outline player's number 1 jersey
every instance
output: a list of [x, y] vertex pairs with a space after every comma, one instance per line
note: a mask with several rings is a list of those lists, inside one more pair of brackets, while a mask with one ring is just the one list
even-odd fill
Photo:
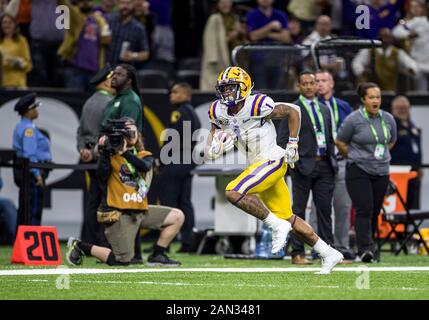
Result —
[[265, 119], [273, 110], [275, 106], [274, 101], [268, 96], [261, 94], [255, 95], [251, 95], [245, 99], [244, 106], [237, 114], [233, 115], [228, 114], [228, 107], [217, 100], [212, 103], [208, 111], [210, 122], [218, 128], [228, 132], [234, 137], [234, 142], [238, 149], [246, 155], [247, 159], [251, 164], [264, 159], [277, 160], [285, 156], [285, 150], [276, 144], [276, 130], [272, 120]]

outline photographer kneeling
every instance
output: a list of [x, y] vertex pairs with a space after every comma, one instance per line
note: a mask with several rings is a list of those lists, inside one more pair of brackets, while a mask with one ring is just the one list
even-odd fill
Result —
[[144, 150], [142, 139], [132, 118], [123, 118], [119, 120], [108, 120], [107, 124], [103, 129], [103, 135], [98, 142], [101, 153], [96, 174], [100, 184], [102, 199], [97, 215], [98, 222], [106, 224], [105, 235], [112, 249], [86, 243], [74, 238], [69, 238], [67, 259], [70, 264], [77, 265], [82, 264], [84, 255], [93, 256], [110, 265], [128, 265], [134, 255], [135, 237], [141, 227], [161, 230], [160, 236], [147, 261], [147, 265], [160, 265], [177, 266], [182, 263], [170, 259], [166, 254], [166, 249], [180, 230], [184, 220], [184, 214], [178, 209], [169, 207], [148, 205], [147, 194], [151, 180], [153, 160], [150, 152]]

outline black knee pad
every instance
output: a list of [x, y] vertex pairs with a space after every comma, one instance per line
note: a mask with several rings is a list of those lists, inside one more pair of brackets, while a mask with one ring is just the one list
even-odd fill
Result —
[[126, 262], [123, 262], [117, 261], [113, 253], [114, 252], [110, 252], [109, 257], [108, 255], [107, 262], [106, 260], [107, 265], [112, 266], [126, 266], [130, 264]]

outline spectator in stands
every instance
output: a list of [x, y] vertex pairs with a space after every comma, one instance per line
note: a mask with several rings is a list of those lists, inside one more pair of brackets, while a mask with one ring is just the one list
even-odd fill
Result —
[[429, 51], [429, 20], [426, 14], [424, 3], [417, 0], [413, 0], [410, 4], [410, 19], [406, 20], [401, 20], [399, 24], [393, 29], [393, 34], [396, 38], [401, 40], [408, 39], [411, 43], [411, 49], [410, 56], [414, 59], [418, 66], [418, 71], [415, 76], [414, 81], [416, 90], [425, 91], [429, 90], [429, 84], [428, 80], [429, 76], [429, 55], [427, 54]]
[[324, 0], [326, 4], [324, 10], [323, 9], [324, 14], [329, 16], [330, 18], [331, 16], [332, 23], [332, 27], [333, 33], [338, 34], [342, 33], [342, 14], [343, 2], [345, 1], [329, 0]]
[[288, 5], [287, 10], [292, 16], [298, 19], [301, 23], [304, 33], [311, 30], [314, 26], [314, 24], [318, 16], [322, 14], [324, 4], [324, 0], [309, 0], [305, 1], [299, 0], [290, 0]]
[[61, 71], [61, 62], [57, 53], [58, 49], [62, 42], [64, 37], [64, 29], [56, 27], [58, 15], [56, 12], [57, 4], [57, 0], [33, 0], [31, 7], [31, 14], [30, 33], [31, 41], [30, 45], [33, 64], [33, 70], [29, 74], [29, 85], [38, 87], [49, 86], [62, 86]]
[[[369, 10], [370, 17], [369, 18], [370, 24], [370, 28], [359, 28], [357, 31], [357, 35], [363, 38], [370, 39], [378, 39], [381, 29], [386, 28], [392, 30], [396, 24], [400, 10], [401, 10], [405, 0], [392, 0], [388, 1], [382, 0], [369, 0], [368, 6]], [[353, 12], [357, 12], [354, 9]]]
[[105, 17], [110, 14], [114, 12], [116, 6], [118, 1], [116, 0], [101, 0], [100, 3], [100, 5], [95, 7], [94, 10], [96, 13], [97, 11], [99, 12]]
[[[391, 32], [387, 27], [380, 30], [380, 38], [382, 42], [382, 47], [375, 49], [375, 78], [381, 90], [388, 90], [396, 92], [399, 72], [404, 73], [411, 77], [415, 75], [418, 69], [416, 62], [403, 50], [394, 46], [393, 41], [394, 39]], [[371, 66], [371, 49], [360, 50], [352, 62], [352, 68], [355, 75], [363, 80], [367, 80], [372, 73]]]
[[[338, 166], [338, 172], [335, 178], [335, 187], [333, 195], [333, 205], [335, 218], [334, 239], [335, 248], [341, 252], [345, 258], [350, 260], [354, 258], [351, 252], [349, 244], [349, 236], [351, 201], [346, 188], [345, 178], [346, 160], [335, 150]], [[335, 141], [339, 129], [344, 120], [352, 111], [352, 109], [348, 102], [340, 99], [334, 96], [335, 83], [332, 75], [329, 71], [321, 69], [315, 73], [316, 78], [317, 90], [319, 102], [327, 106], [331, 113], [331, 122], [333, 137]]]
[[[79, 152], [81, 161], [85, 163], [96, 163], [98, 159], [98, 153], [95, 152], [95, 147], [97, 143], [102, 120], [103, 113], [107, 105], [112, 99], [115, 90], [111, 87], [111, 81], [112, 71], [109, 63], [95, 75], [90, 82], [96, 89], [92, 96], [87, 100], [83, 106], [79, 126], [77, 130], [77, 148]], [[102, 225], [98, 224], [96, 218], [97, 209], [101, 201], [100, 189], [95, 170], [88, 170], [86, 177], [90, 177], [87, 181], [87, 197], [84, 210], [84, 215], [81, 236], [81, 240], [98, 245], [102, 245], [106, 243]]]
[[32, 68], [29, 46], [26, 38], [20, 34], [19, 29], [13, 16], [5, 13], [0, 19], [0, 50], [2, 57], [3, 87], [10, 88], [25, 88], [27, 85], [27, 74]]
[[[193, 236], [193, 229], [195, 225], [194, 208], [191, 200], [192, 182], [192, 176], [191, 172], [196, 166], [192, 157], [193, 151], [196, 143], [189, 141], [189, 143], [184, 142], [173, 146], [172, 154], [177, 156], [180, 163], [164, 163], [160, 180], [162, 187], [162, 191], [160, 195], [161, 204], [166, 206], [178, 208], [184, 212], [185, 220], [180, 233], [181, 247], [178, 252], [190, 252]], [[180, 141], [185, 141], [187, 132], [193, 133], [201, 127], [199, 119], [191, 103], [192, 95], [192, 87], [187, 83], [177, 83], [172, 87], [170, 95], [170, 102], [173, 108], [169, 122], [168, 129], [177, 132], [180, 137]], [[169, 140], [165, 144], [173, 143]]]
[[62, 59], [66, 64], [64, 71], [64, 83], [66, 88], [78, 89], [83, 91], [90, 89], [90, 80], [95, 74], [100, 69], [105, 65], [105, 52], [106, 46], [110, 44], [112, 39], [110, 30], [108, 24], [101, 14], [97, 13], [92, 13], [93, 5], [93, 1], [83, 0], [79, 0], [75, 1], [76, 5], [72, 5], [66, 0], [58, 0], [58, 5], [67, 5], [70, 10], [70, 29], [66, 30], [64, 40], [58, 52]]
[[204, 30], [202, 63], [201, 68], [200, 89], [206, 91], [214, 91], [217, 78], [221, 71], [231, 65], [231, 55], [232, 49], [238, 45], [243, 43], [245, 39], [245, 31], [240, 24], [239, 17], [234, 13], [232, 0], [217, 0], [214, 12], [209, 18]]
[[144, 26], [136, 20], [134, 18], [134, 4], [133, 0], [119, 0], [119, 12], [113, 14], [108, 17], [108, 21], [112, 32], [112, 42], [107, 53], [107, 62], [109, 62], [113, 67], [122, 62], [128, 63], [136, 67], [141, 63], [149, 59], [149, 49], [146, 31]]
[[[74, 265], [81, 265], [84, 255], [93, 256], [111, 266], [129, 265], [135, 253], [135, 236], [139, 231], [141, 227], [162, 230], [156, 244], [153, 248], [153, 252], [146, 261], [149, 266], [179, 266], [180, 262], [170, 259], [166, 254], [167, 248], [181, 228], [184, 219], [183, 214], [180, 210], [174, 208], [148, 205], [147, 194], [151, 181], [153, 162], [152, 154], [144, 149], [141, 136], [133, 119], [129, 118], [122, 118], [128, 130], [129, 136], [125, 138], [122, 148], [114, 150], [104, 148], [98, 163], [97, 174], [102, 192], [102, 199], [97, 216], [98, 221], [106, 226], [105, 234], [111, 248], [98, 246], [72, 238], [68, 242], [67, 261]], [[105, 137], [101, 137], [99, 141], [100, 145], [104, 145]]]
[[155, 28], [156, 20], [156, 16], [151, 12], [150, 7], [150, 2], [147, 0], [134, 0], [134, 17], [145, 26], [146, 31], [148, 40], [148, 44], [149, 48], [152, 48], [151, 44], [152, 40], [152, 35]]
[[[331, 17], [324, 15], [322, 15], [317, 18], [314, 30], [306, 37], [302, 43], [304, 45], [311, 45], [317, 41], [330, 39], [333, 37], [332, 30], [332, 26]], [[339, 57], [333, 52], [325, 52], [320, 53], [319, 60], [322, 68], [327, 69], [334, 73], [338, 72], [341, 68], [343, 64]]]
[[295, 18], [291, 18], [288, 23], [288, 27], [290, 34], [292, 43], [295, 44], [302, 44], [305, 38], [305, 35], [302, 29], [300, 20], [299, 20]]
[[[288, 29], [288, 19], [285, 13], [277, 9], [273, 8], [273, 4], [274, 0], [257, 0], [258, 7], [248, 12], [246, 18], [248, 37], [252, 43], [265, 44], [285, 44], [291, 42], [290, 34]], [[273, 89], [279, 89], [282, 84], [282, 77], [284, 72], [285, 56], [284, 52], [271, 52], [266, 53], [256, 52], [250, 52], [250, 72], [253, 76], [256, 88]]]
[[378, 254], [375, 254], [374, 239], [378, 224], [378, 218], [385, 196], [389, 181], [389, 163], [391, 159], [390, 150], [396, 142], [397, 136], [396, 124], [392, 115], [385, 111], [381, 111], [381, 91], [377, 84], [371, 83], [364, 83], [359, 86], [358, 93], [363, 106], [351, 113], [344, 121], [338, 133], [336, 143], [341, 154], [347, 159], [346, 180], [347, 189], [356, 211], [356, 219], [355, 224], [358, 255], [362, 261], [368, 263], [379, 259]]
[[[305, 213], [310, 191], [312, 192], [317, 211], [318, 233], [324, 241], [333, 246], [334, 241], [332, 231], [332, 200], [335, 182], [335, 174], [338, 168], [336, 162], [330, 112], [325, 105], [320, 104], [316, 96], [317, 90], [315, 74], [308, 71], [302, 71], [298, 78], [299, 99], [293, 103], [301, 107], [301, 126], [298, 149], [299, 160], [291, 171], [293, 191], [293, 213], [305, 220]], [[293, 250], [292, 254], [292, 263], [300, 265], [311, 264], [305, 257], [304, 244], [293, 234], [291, 238]], [[285, 148], [289, 138], [288, 120], [281, 120], [277, 143]]]
[[[176, 61], [175, 52], [176, 41], [175, 36], [176, 29], [173, 30], [172, 23], [172, 15], [173, 7], [172, 0], [150, 0], [150, 8], [156, 19], [155, 27], [152, 33], [152, 60], [154, 68], [160, 70], [167, 72], [171, 77], [174, 72], [174, 62]], [[187, 24], [183, 24], [184, 18], [183, 15], [180, 20], [182, 25], [195, 25], [195, 20], [191, 21]], [[199, 51], [201, 47], [191, 40], [192, 45]], [[181, 0], [179, 6], [183, 7], [186, 6], [186, 0]], [[186, 33], [186, 39], [192, 39], [192, 35], [190, 33]], [[202, 2], [192, 2], [192, 8], [196, 6]], [[202, 41], [202, 35], [198, 35], [198, 41]], [[190, 18], [193, 19], [197, 19], [191, 13]], [[184, 43], [179, 43], [181, 47], [187, 45]], [[202, 28], [198, 31], [202, 34]]]
[[391, 152], [391, 164], [396, 165], [410, 165], [418, 174], [417, 178], [410, 180], [408, 184], [407, 205], [409, 209], [420, 209], [420, 188], [423, 171], [421, 167], [422, 161], [422, 152], [421, 139], [422, 133], [421, 128], [418, 128], [412, 120], [410, 115], [411, 107], [409, 100], [404, 96], [398, 96], [391, 102], [391, 109], [397, 125], [397, 141]]
[[20, 29], [21, 34], [30, 42], [30, 34], [29, 30], [31, 19], [31, 0], [13, 0], [9, 2], [6, 8], [6, 12], [7, 12], [16, 18], [16, 20]]
[[[4, 220], [6, 229], [6, 244], [13, 244], [15, 237], [16, 226], [17, 220], [17, 211], [15, 206], [11, 200], [7, 198], [0, 196], [0, 216]], [[0, 175], [0, 192], [3, 186], [3, 181]]]

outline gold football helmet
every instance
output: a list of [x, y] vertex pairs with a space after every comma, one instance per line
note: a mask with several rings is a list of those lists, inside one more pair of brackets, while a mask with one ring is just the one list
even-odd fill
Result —
[[229, 107], [232, 107], [249, 96], [253, 87], [253, 84], [250, 77], [246, 71], [239, 67], [233, 66], [235, 67], [229, 67], [222, 71], [219, 76], [217, 81], [216, 90], [218, 94], [219, 98], [221, 102]]

